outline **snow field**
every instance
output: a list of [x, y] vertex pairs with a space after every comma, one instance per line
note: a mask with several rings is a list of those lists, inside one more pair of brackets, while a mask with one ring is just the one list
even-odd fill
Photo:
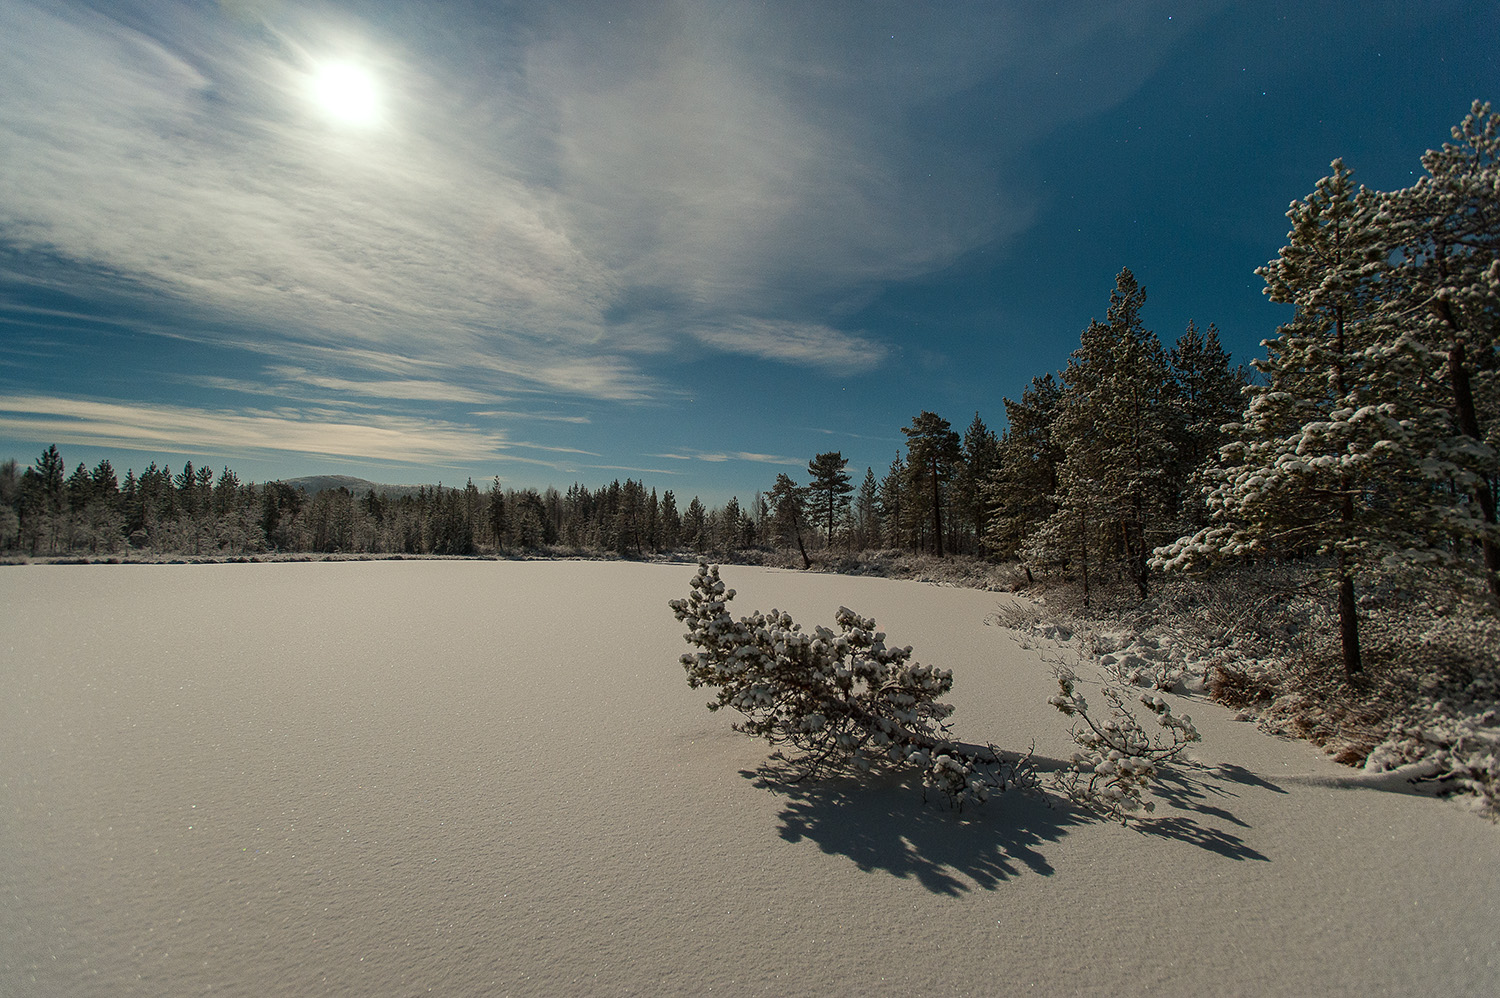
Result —
[[[1215, 705], [1172, 698], [1204, 734], [1191, 751], [1205, 768], [1178, 770], [1145, 833], [1009, 794], [958, 815], [883, 777], [772, 793], [754, 784], [764, 745], [735, 734], [683, 680], [681, 630], [665, 603], [686, 594], [693, 567], [587, 562], [417, 562], [193, 566], [23, 566], [0, 571], [0, 995], [568, 995], [833, 994], [1328, 995], [1491, 994], [1500, 988], [1500, 831], [1427, 797], [1356, 784], [1312, 746], [1269, 738]], [[1072, 754], [1064, 719], [1045, 701], [1057, 688], [1039, 654], [986, 620], [1005, 595], [914, 583], [725, 567], [737, 614], [777, 606], [810, 629], [844, 604], [869, 617], [921, 662], [954, 670], [955, 733], [1017, 751], [1034, 744], [1042, 767]]]

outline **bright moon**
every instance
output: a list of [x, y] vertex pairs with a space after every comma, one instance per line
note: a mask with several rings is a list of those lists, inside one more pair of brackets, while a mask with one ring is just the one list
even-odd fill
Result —
[[378, 115], [377, 89], [369, 73], [357, 66], [345, 63], [334, 63], [321, 66], [314, 79], [314, 96], [325, 113], [340, 121], [361, 125], [373, 123]]

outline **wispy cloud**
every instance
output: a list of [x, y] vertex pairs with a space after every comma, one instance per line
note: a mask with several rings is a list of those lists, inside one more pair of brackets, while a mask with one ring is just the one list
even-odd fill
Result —
[[571, 447], [548, 445], [523, 441], [514, 441], [508, 446], [536, 450], [553, 453], [598, 457], [603, 456], [597, 452]]
[[544, 422], [555, 422], [573, 424], [587, 424], [591, 422], [590, 417], [579, 415], [569, 415], [521, 410], [500, 410], [477, 410], [472, 413], [473, 416], [537, 421]]
[[270, 367], [266, 373], [285, 380], [342, 393], [386, 399], [451, 402], [484, 404], [498, 401], [497, 396], [437, 380], [357, 380], [314, 374], [303, 369], [292, 367]]
[[768, 320], [744, 320], [736, 324], [694, 328], [693, 334], [698, 340], [724, 351], [795, 364], [814, 365], [837, 373], [856, 374], [866, 372], [881, 366], [889, 350], [882, 344], [820, 324], [780, 322]]
[[261, 410], [232, 411], [181, 406], [136, 404], [37, 396], [0, 397], [0, 435], [62, 443], [179, 453], [210, 453], [230, 456], [274, 451], [423, 465], [458, 466], [481, 460], [527, 460], [506, 452], [513, 446], [504, 435], [440, 421], [373, 414], [356, 422], [346, 413]]
[[585, 466], [588, 470], [609, 471], [621, 471], [629, 473], [648, 474], [670, 476], [682, 475], [680, 470], [654, 468], [633, 466], [618, 465], [592, 464]]
[[[965, 32], [906, 5], [766, 9], [749, 5], [637, 4], [621, 19], [592, 4], [540, 5], [510, 21], [447, 23], [446, 7], [377, 26], [331, 8], [270, 4], [256, 24], [223, 17], [215, 5], [172, 3], [135, 7], [127, 20], [82, 3], [10, 1], [0, 9], [0, 241], [11, 249], [91, 270], [98, 288], [171, 314], [186, 334], [309, 367], [309, 385], [368, 397], [464, 402], [524, 391], [625, 402], [671, 392], [652, 365], [686, 346], [842, 372], [865, 372], [889, 361], [889, 348], [838, 324], [885, 283], [927, 273], [977, 246], [1014, 237], [1030, 224], [1034, 201], [1005, 177], [1006, 152], [1132, 91], [1167, 42], [1115, 45], [1125, 14], [1087, 4], [1042, 15], [1005, 5], [985, 6]], [[336, 56], [363, 61], [380, 84], [381, 121], [365, 130], [334, 127], [310, 103], [310, 83], [319, 61]], [[1006, 142], [979, 157], [962, 139], [912, 126], [937, 102], [1003, 77], [1016, 97], [992, 115]], [[1093, 53], [1087, 82], [1041, 88], [1057, 60]], [[338, 365], [326, 372], [311, 361], [322, 354]]]
[[904, 437], [893, 435], [871, 435], [820, 427], [804, 427], [805, 431], [826, 436], [835, 436], [857, 440], [904, 443]]
[[313, 48], [330, 46], [327, 30], [309, 23], [284, 26], [281, 44], [266, 44], [267, 33], [211, 23], [205, 8], [172, 8], [156, 24], [132, 27], [78, 7], [16, 3], [0, 12], [0, 131], [6, 151], [0, 178], [0, 217], [9, 243], [24, 250], [57, 252], [213, 314], [254, 323], [279, 340], [436, 360], [450, 374], [480, 359], [505, 356], [507, 373], [559, 390], [619, 392], [607, 377], [562, 381], [547, 370], [582, 362], [615, 280], [576, 246], [553, 193], [517, 178], [507, 159], [456, 141], [469, 130], [483, 132], [494, 123], [446, 116], [452, 102], [435, 81], [393, 52], [370, 52], [385, 75], [391, 104], [384, 128], [339, 134], [313, 114], [305, 93]]
[[712, 463], [739, 462], [792, 466], [800, 466], [806, 464], [805, 460], [779, 455], [737, 451], [733, 452], [695, 451], [684, 450], [677, 452], [644, 454], [644, 456], [662, 459], [688, 461], [699, 461]]

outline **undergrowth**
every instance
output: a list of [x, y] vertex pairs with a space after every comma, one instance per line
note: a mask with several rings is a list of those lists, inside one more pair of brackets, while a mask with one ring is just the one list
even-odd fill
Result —
[[1034, 594], [1046, 609], [1018, 625], [1080, 633], [1088, 653], [1116, 680], [1164, 690], [1203, 692], [1267, 731], [1312, 742], [1341, 763], [1378, 773], [1404, 767], [1414, 781], [1431, 783], [1438, 792], [1466, 795], [1477, 810], [1495, 818], [1500, 808], [1500, 619], [1480, 594], [1459, 593], [1435, 580], [1381, 577], [1367, 585], [1359, 603], [1364, 670], [1352, 680], [1343, 673], [1335, 605], [1325, 587], [1309, 586], [1301, 573], [1287, 567], [1239, 567], [1204, 577], [1169, 577], [1157, 580], [1151, 597], [1143, 602], [1124, 586], [1093, 590], [1086, 608], [1077, 589], [1057, 585]]

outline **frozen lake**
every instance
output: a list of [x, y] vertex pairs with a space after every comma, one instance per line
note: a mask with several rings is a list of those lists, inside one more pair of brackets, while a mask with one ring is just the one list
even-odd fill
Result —
[[[665, 602], [687, 593], [692, 567], [610, 563], [421, 561], [189, 566], [29, 566], [0, 568], [0, 996], [301, 996], [722, 994], [1451, 995], [1500, 994], [1500, 831], [1452, 806], [1413, 795], [1333, 785], [1343, 770], [1306, 745], [1270, 739], [1209, 703], [1187, 705], [1205, 738], [1154, 833], [1143, 834], [1014, 795], [959, 816], [892, 784], [822, 786], [777, 796], [746, 777], [766, 754], [686, 686], [677, 658], [687, 648]], [[870, 616], [920, 660], [955, 670], [956, 733], [1055, 759], [1070, 754], [1065, 720], [1044, 702], [1055, 687], [1043, 662], [985, 619], [1005, 596], [912, 583], [727, 567], [738, 613], [777, 605], [810, 628], [843, 604]]]

